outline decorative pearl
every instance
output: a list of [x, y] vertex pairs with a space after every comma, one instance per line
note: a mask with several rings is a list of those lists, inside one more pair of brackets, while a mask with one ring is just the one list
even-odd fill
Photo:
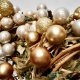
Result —
[[52, 23], [52, 19], [51, 21], [50, 19], [46, 17], [41, 17], [43, 18], [39, 18], [36, 24], [36, 28], [38, 33], [43, 34], [45, 31], [46, 33], [46, 31], [49, 27], [50, 26], [54, 23]]
[[67, 18], [69, 17], [69, 13], [67, 9], [63, 8], [59, 8], [55, 10], [54, 9], [53, 17], [54, 21], [58, 24], [62, 24], [61, 25], [66, 23]]
[[50, 62], [51, 58], [50, 54], [47, 50], [46, 48], [40, 47], [36, 47], [32, 52], [31, 50], [30, 58], [31, 62], [37, 67], [40, 68], [44, 68], [48, 66]]
[[40, 37], [38, 33], [36, 32], [26, 32], [25, 37], [25, 39], [28, 44], [28, 45], [32, 45], [38, 42], [40, 38], [38, 37]]
[[22, 25], [18, 27], [16, 31], [17, 36], [21, 39], [25, 39], [24, 38], [25, 33], [28, 29], [26, 25]]
[[2, 44], [10, 42], [11, 38], [11, 34], [7, 31], [4, 31], [0, 32], [0, 43], [4, 43]]
[[20, 10], [20, 8], [16, 6], [13, 6], [14, 10], [14, 13], [18, 13]]
[[52, 25], [51, 27], [50, 25], [50, 29], [49, 27], [46, 33], [46, 37], [49, 42], [54, 45], [62, 43], [65, 39], [66, 37], [66, 31], [62, 26], [58, 25]]
[[37, 10], [42, 9], [47, 9], [47, 6], [44, 4], [42, 3], [37, 6]]
[[10, 64], [6, 62], [2, 63], [0, 65], [0, 79], [4, 79], [12, 76], [13, 72], [13, 66]]
[[48, 11], [44, 9], [39, 9], [37, 12], [37, 14], [38, 18], [43, 17], [48, 17]]
[[4, 54], [4, 56], [10, 56], [14, 53], [15, 49], [15, 48], [12, 44], [8, 43], [6, 45], [5, 43], [2, 47], [2, 50]]
[[25, 18], [24, 14], [23, 14], [20, 12], [16, 13], [13, 17], [13, 21], [18, 25], [20, 25], [24, 23], [25, 22]]
[[13, 27], [12, 24], [13, 26], [13, 20], [12, 19], [7, 17], [3, 17], [1, 20], [1, 24], [3, 27], [1, 28], [5, 29], [9, 29]]
[[80, 19], [72, 22], [71, 23], [73, 32], [76, 36], [80, 36]]

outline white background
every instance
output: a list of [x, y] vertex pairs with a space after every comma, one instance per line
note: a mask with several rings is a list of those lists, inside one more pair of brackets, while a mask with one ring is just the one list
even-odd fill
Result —
[[59, 7], [63, 7], [67, 8], [70, 12], [71, 14], [75, 9], [76, 8], [79, 6], [80, 6], [80, 0], [10, 0], [14, 5], [20, 7], [21, 10], [25, 12], [29, 10], [31, 10], [35, 11], [36, 10], [36, 6], [41, 3], [45, 3], [47, 5], [48, 9], [52, 10], [52, 11], [57, 8]]

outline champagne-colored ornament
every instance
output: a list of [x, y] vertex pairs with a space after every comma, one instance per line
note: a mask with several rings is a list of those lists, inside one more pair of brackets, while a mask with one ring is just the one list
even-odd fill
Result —
[[36, 47], [32, 52], [31, 50], [30, 58], [31, 62], [37, 67], [40, 68], [44, 68], [48, 66], [50, 62], [51, 58], [50, 53], [47, 51], [48, 50], [42, 47]]
[[0, 32], [0, 43], [4, 43], [2, 44], [10, 42], [11, 38], [11, 34], [7, 31], [4, 31]]
[[14, 10], [14, 13], [18, 13], [20, 10], [20, 8], [16, 6], [13, 6]]
[[4, 79], [12, 76], [13, 72], [13, 66], [10, 64], [6, 62], [2, 63], [0, 65], [0, 79]]
[[13, 20], [12, 19], [7, 17], [3, 17], [1, 20], [1, 24], [3, 29], [11, 29], [13, 26]]
[[9, 16], [14, 13], [14, 11], [12, 3], [8, 0], [0, 0], [0, 14], [3, 16]]
[[61, 25], [66, 23], [68, 16], [69, 18], [69, 13], [67, 9], [65, 8], [59, 8], [55, 10], [54, 9], [53, 18], [56, 23]]
[[58, 25], [52, 25], [51, 27], [50, 25], [50, 29], [49, 27], [46, 33], [46, 37], [49, 42], [54, 45], [62, 43], [65, 39], [66, 37], [66, 31], [62, 26]]
[[39, 18], [36, 24], [36, 28], [38, 33], [43, 34], [45, 31], [46, 33], [46, 31], [49, 27], [50, 26], [53, 24], [52, 20], [50, 20], [50, 19], [46, 17], [41, 17], [43, 18]]
[[12, 44], [8, 43], [6, 45], [5, 43], [2, 47], [2, 50], [4, 54], [4, 56], [10, 56], [14, 53], [15, 49], [15, 48]]
[[40, 38], [39, 34], [36, 32], [26, 32], [25, 37], [25, 39], [28, 44], [28, 45], [32, 45], [38, 42]]

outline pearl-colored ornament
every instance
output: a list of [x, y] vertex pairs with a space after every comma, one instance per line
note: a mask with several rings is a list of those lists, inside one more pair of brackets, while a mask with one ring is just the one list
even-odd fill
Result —
[[76, 36], [80, 36], [80, 19], [78, 20], [72, 21], [71, 23], [73, 32]]
[[21, 9], [17, 6], [13, 6], [14, 10], [14, 13], [18, 13], [20, 10]]
[[59, 8], [55, 10], [54, 9], [53, 18], [56, 23], [61, 25], [66, 23], [68, 16], [69, 18], [69, 13], [67, 9], [65, 8]]
[[10, 56], [14, 53], [15, 49], [15, 48], [12, 44], [8, 43], [6, 45], [5, 43], [2, 47], [2, 50], [4, 54], [4, 56]]
[[53, 25], [49, 27], [46, 33], [46, 37], [49, 42], [50, 43], [54, 45], [60, 44], [65, 40], [67, 33], [66, 35], [66, 31], [62, 26], [58, 25]]
[[24, 38], [25, 33], [28, 29], [26, 25], [22, 25], [18, 27], [16, 31], [17, 36], [21, 39], [25, 39]]
[[43, 17], [48, 17], [48, 11], [44, 9], [39, 9], [37, 12], [37, 16], [38, 18]]
[[37, 10], [42, 9], [47, 9], [47, 6], [43, 3], [42, 3], [37, 6]]
[[5, 29], [9, 29], [13, 27], [12, 24], [13, 26], [13, 20], [12, 19], [7, 17], [3, 17], [1, 20], [1, 24], [3, 27], [1, 28]]
[[4, 31], [0, 32], [0, 43], [4, 43], [2, 44], [10, 42], [11, 38], [11, 34], [7, 31]]
[[36, 24], [36, 28], [38, 33], [43, 34], [45, 31], [46, 33], [46, 31], [49, 27], [50, 26], [53, 24], [52, 20], [50, 20], [50, 19], [46, 17], [41, 17], [43, 18], [39, 18]]
[[13, 17], [13, 21], [18, 25], [20, 25], [24, 23], [25, 22], [25, 18], [24, 14], [23, 14], [20, 12], [16, 13]]

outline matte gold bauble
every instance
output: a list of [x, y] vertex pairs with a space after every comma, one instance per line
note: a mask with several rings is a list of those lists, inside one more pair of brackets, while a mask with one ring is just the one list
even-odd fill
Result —
[[2, 63], [0, 65], [0, 79], [3, 79], [4, 77], [4, 79], [9, 77], [12, 76], [13, 72], [13, 66], [10, 64], [6, 62]]
[[36, 29], [37, 27], [37, 32], [41, 34], [43, 34], [45, 31], [46, 33], [46, 31], [49, 27], [50, 26], [54, 23], [52, 23], [52, 19], [51, 21], [50, 19], [46, 17], [41, 17], [43, 18], [39, 18], [36, 24], [37, 24]]
[[0, 14], [3, 16], [9, 16], [14, 13], [14, 11], [13, 6], [11, 2], [7, 0], [0, 0]]
[[36, 47], [36, 48], [32, 50], [30, 55], [30, 59], [33, 64], [34, 65], [39, 68], [44, 68], [48, 66], [50, 62], [51, 58], [50, 53], [47, 51], [48, 50], [42, 47]]
[[38, 33], [36, 32], [26, 32], [25, 35], [25, 39], [28, 44], [28, 45], [32, 45], [38, 42], [40, 38], [38, 37], [40, 37]]
[[65, 39], [66, 37], [66, 31], [62, 26], [58, 25], [54, 25], [50, 26], [51, 27], [47, 30], [46, 34], [46, 37], [49, 42], [54, 45], [62, 43]]

